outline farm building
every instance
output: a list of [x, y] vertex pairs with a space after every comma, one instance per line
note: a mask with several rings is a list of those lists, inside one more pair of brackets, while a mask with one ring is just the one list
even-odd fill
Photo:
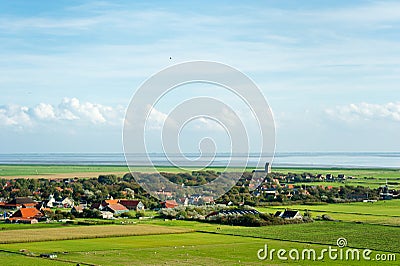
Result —
[[246, 209], [248, 210], [242, 209], [232, 209], [230, 210], [222, 210], [217, 212], [213, 212], [209, 214], [204, 218], [211, 220], [212, 220], [218, 216], [240, 216], [248, 214], [251, 214], [256, 215], [261, 213], [254, 209]]
[[121, 199], [120, 201], [119, 199], [119, 204], [120, 204], [126, 207], [127, 209], [132, 210], [141, 211], [145, 209], [145, 207], [143, 203], [139, 200], [131, 200]]
[[36, 223], [40, 220], [44, 218], [44, 216], [40, 211], [35, 208], [21, 208], [15, 212], [10, 218], [7, 218], [6, 222], [11, 223], [30, 223], [28, 224]]
[[102, 210], [104, 211], [108, 211], [114, 214], [121, 214], [129, 211], [126, 207], [121, 204], [117, 203], [118, 204], [110, 204], [103, 208]]
[[162, 208], [174, 208], [178, 206], [178, 203], [174, 200], [167, 200], [163, 202], [161, 202]]
[[32, 199], [28, 197], [16, 197], [4, 205], [4, 208], [13, 208], [30, 207], [34, 207], [37, 203]]
[[71, 213], [74, 214], [78, 214], [83, 213], [84, 206], [82, 205], [76, 205], [78, 206], [74, 206], [71, 210]]
[[281, 211], [277, 211], [274, 216], [276, 217], [280, 217], [284, 219], [301, 219], [303, 218], [299, 211], [293, 210], [286, 210], [282, 212]]
[[101, 211], [102, 218], [105, 219], [113, 219], [113, 213], [109, 211]]

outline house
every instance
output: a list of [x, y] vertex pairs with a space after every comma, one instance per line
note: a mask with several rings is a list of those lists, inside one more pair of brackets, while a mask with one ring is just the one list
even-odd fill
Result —
[[145, 208], [144, 204], [139, 200], [133, 200], [121, 199], [120, 201], [119, 199], [119, 204], [123, 205], [124, 206], [128, 209], [130, 210], [143, 211]]
[[116, 199], [106, 199], [108, 200], [103, 200], [101, 203], [102, 206], [105, 207], [108, 205], [113, 204], [118, 204], [118, 201], [120, 200]]
[[117, 203], [118, 204], [110, 204], [103, 208], [102, 210], [112, 212], [110, 213], [117, 214], [121, 214], [129, 211], [126, 207], [121, 204]]
[[162, 190], [154, 192], [156, 195], [161, 196], [165, 198], [171, 198], [172, 196], [172, 192]]
[[183, 197], [179, 199], [179, 201], [182, 205], [187, 206], [189, 205], [189, 199], [187, 197]]
[[28, 197], [17, 197], [15, 198], [4, 205], [4, 208], [20, 208], [24, 206], [27, 207], [35, 207], [37, 203], [32, 199]]
[[35, 208], [21, 208], [18, 210], [9, 218], [6, 221], [10, 223], [37, 223], [38, 221], [43, 219], [44, 217], [43, 213], [38, 210]]
[[76, 205], [78, 206], [74, 206], [71, 210], [71, 213], [74, 214], [78, 214], [83, 213], [84, 206], [82, 205]]
[[40, 210], [40, 211], [45, 214], [46, 213], [52, 213], [52, 210], [49, 208], [42, 207], [38, 209]]
[[57, 255], [52, 253], [53, 254], [49, 254], [45, 253], [47, 254], [40, 254], [40, 257], [44, 258], [48, 258], [52, 259], [57, 258]]
[[98, 202], [97, 203], [93, 203], [90, 207], [90, 209], [93, 209], [91, 210], [95, 209], [102, 210], [103, 208], [102, 204]]
[[278, 190], [275, 188], [262, 188], [262, 193], [265, 194], [269, 196], [273, 196], [275, 200], [279, 194]]
[[55, 207], [56, 203], [56, 201], [53, 194], [50, 194], [48, 199], [49, 200], [45, 201], [45, 207], [49, 207], [50, 208]]
[[101, 211], [102, 218], [105, 219], [113, 219], [114, 217], [113, 218], [113, 213], [108, 211]]
[[74, 206], [74, 201], [72, 200], [68, 197], [65, 198], [60, 201], [60, 205], [64, 207], [65, 208], [70, 208]]
[[278, 211], [277, 211], [274, 216], [276, 217], [280, 217], [284, 219], [301, 219], [303, 218], [299, 211], [293, 210], [286, 210], [282, 212]]
[[174, 208], [178, 206], [178, 203], [174, 200], [167, 200], [163, 202], [161, 202], [162, 208]]
[[199, 205], [201, 203], [200, 200], [202, 197], [202, 195], [198, 194], [192, 194], [194, 195], [190, 195], [188, 199], [189, 199], [189, 204], [195, 205]]
[[205, 196], [201, 198], [201, 202], [204, 204], [213, 204], [214, 202], [214, 200], [212, 196]]
[[329, 180], [333, 180], [334, 178], [332, 174], [328, 173], [327, 175], [326, 173], [326, 179]]
[[386, 180], [386, 185], [382, 187], [380, 187], [380, 191], [379, 196], [380, 194], [380, 199], [385, 200], [389, 200], [393, 199], [393, 194], [389, 189], [387, 181]]

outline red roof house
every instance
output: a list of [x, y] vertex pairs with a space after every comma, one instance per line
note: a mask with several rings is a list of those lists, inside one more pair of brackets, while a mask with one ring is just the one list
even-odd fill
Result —
[[7, 222], [16, 223], [37, 223], [39, 219], [40, 219], [44, 216], [42, 212], [41, 212], [35, 208], [21, 208], [15, 212], [11, 217], [7, 219]]
[[161, 202], [161, 204], [163, 208], [173, 208], [178, 206], [178, 203], [174, 200], [167, 200], [163, 202]]
[[127, 208], [121, 204], [117, 203], [118, 204], [110, 204], [103, 208], [102, 210], [104, 211], [108, 211], [114, 214], [119, 214], [130, 211]]

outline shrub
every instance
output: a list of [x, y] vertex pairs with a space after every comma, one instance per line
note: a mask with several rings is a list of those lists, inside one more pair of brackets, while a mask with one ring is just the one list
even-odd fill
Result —
[[138, 216], [136, 215], [138, 214], [134, 215], [133, 213], [129, 212], [124, 212], [126, 213], [122, 213], [120, 216], [120, 217], [124, 217], [127, 218], [132, 219]]

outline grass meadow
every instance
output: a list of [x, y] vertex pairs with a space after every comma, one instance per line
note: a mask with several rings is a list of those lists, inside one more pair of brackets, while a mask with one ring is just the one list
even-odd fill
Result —
[[372, 203], [357, 202], [357, 203], [328, 204], [318, 205], [292, 205], [282, 206], [256, 207], [261, 212], [270, 213], [274, 213], [279, 210], [290, 209], [299, 210], [303, 212], [309, 211], [314, 218], [325, 214], [330, 216], [333, 220], [339, 220], [345, 222], [357, 222], [371, 224], [391, 225], [396, 226], [400, 226], [400, 200], [391, 200], [387, 201], [379, 201]]
[[273, 168], [272, 171], [275, 172], [287, 173], [289, 172], [294, 173], [298, 173], [300, 174], [305, 172], [315, 174], [326, 174], [330, 173], [336, 176], [339, 174], [344, 174], [347, 176], [351, 176], [357, 178], [362, 178], [366, 177], [368, 178], [372, 177], [381, 178], [400, 178], [400, 169], [379, 169], [357, 168], [281, 168]]
[[[111, 166], [101, 165], [97, 166], [73, 165], [0, 165], [0, 177], [19, 177], [40, 178], [63, 177], [96, 177], [101, 174], [116, 174], [117, 176], [121, 176], [125, 173], [129, 172], [128, 166], [121, 166], [117, 165]], [[189, 167], [185, 170], [177, 167], [157, 166], [156, 169], [161, 172], [177, 173], [180, 172], [189, 172], [198, 169], [194, 167], [193, 168]], [[145, 173], [154, 172], [154, 169], [146, 166], [136, 166], [129, 168], [134, 172], [141, 172]], [[224, 171], [226, 167], [211, 167], [207, 170]], [[229, 171], [237, 171], [242, 170], [241, 168], [229, 168]], [[253, 169], [248, 169], [246, 170], [250, 171]]]
[[[384, 245], [384, 241], [376, 242], [378, 238], [383, 239], [387, 237], [388, 246], [395, 236], [388, 232], [383, 235], [381, 230], [373, 228], [368, 228], [370, 236], [367, 240], [358, 235], [360, 228], [340, 227], [327, 223], [300, 225], [292, 225], [301, 227], [276, 226], [257, 228], [223, 226], [218, 231], [215, 225], [210, 225], [193, 222], [181, 221], [158, 221], [154, 223], [162, 223], [166, 226], [174, 228], [196, 228], [204, 232], [196, 232], [175, 234], [147, 235], [68, 240], [57, 240], [51, 241], [2, 244], [0, 248], [14, 253], [0, 252], [0, 260], [3, 265], [40, 265], [48, 263], [48, 259], [33, 258], [25, 255], [36, 256], [43, 253], [56, 253], [58, 257], [54, 265], [114, 265], [272, 265], [286, 265], [289, 261], [281, 261], [276, 258], [272, 261], [268, 260], [259, 260], [256, 252], [267, 244], [269, 248], [289, 250], [295, 248], [299, 250], [314, 248], [318, 255], [323, 248], [335, 247], [337, 236], [346, 236], [351, 247], [375, 249], [373, 247]], [[365, 265], [365, 261], [333, 261], [327, 257], [322, 261], [291, 261], [297, 265]], [[387, 253], [381, 247], [373, 251], [371, 257], [378, 253]], [[396, 265], [396, 262], [385, 262], [385, 265]], [[328, 229], [332, 232], [326, 235]], [[102, 230], [96, 230], [100, 235]], [[396, 257], [400, 256], [397, 252]]]
[[[56, 174], [70, 174], [72, 178], [74, 173], [95, 173], [102, 174], [115, 173], [119, 174], [129, 172], [128, 166], [122, 165], [89, 165], [91, 166], [80, 165], [10, 165], [4, 164], [0, 166], [0, 176], [6, 177], [11, 176], [20, 177], [27, 176], [42, 176], [44, 177]], [[391, 180], [400, 180], [400, 169], [356, 169], [324, 168], [281, 168], [277, 167], [272, 169], [273, 172], [286, 173], [302, 173], [306, 172], [316, 174], [325, 174], [330, 173], [334, 175], [343, 174], [347, 176], [352, 176], [358, 178], [350, 182], [373, 182], [373, 180], [363, 180], [364, 177], [370, 178], [372, 177]], [[184, 172], [185, 170], [176, 167], [156, 166], [158, 171], [171, 173]], [[135, 172], [150, 172], [154, 171], [153, 169], [145, 166], [136, 166], [130, 168]], [[224, 171], [225, 167], [209, 167], [208, 170], [220, 171]], [[229, 171], [233, 172], [241, 170], [241, 168], [228, 168]], [[186, 171], [192, 171], [192, 168], [188, 167]], [[248, 168], [247, 171], [253, 170], [253, 168]], [[197, 168], [193, 167], [193, 171]]]

